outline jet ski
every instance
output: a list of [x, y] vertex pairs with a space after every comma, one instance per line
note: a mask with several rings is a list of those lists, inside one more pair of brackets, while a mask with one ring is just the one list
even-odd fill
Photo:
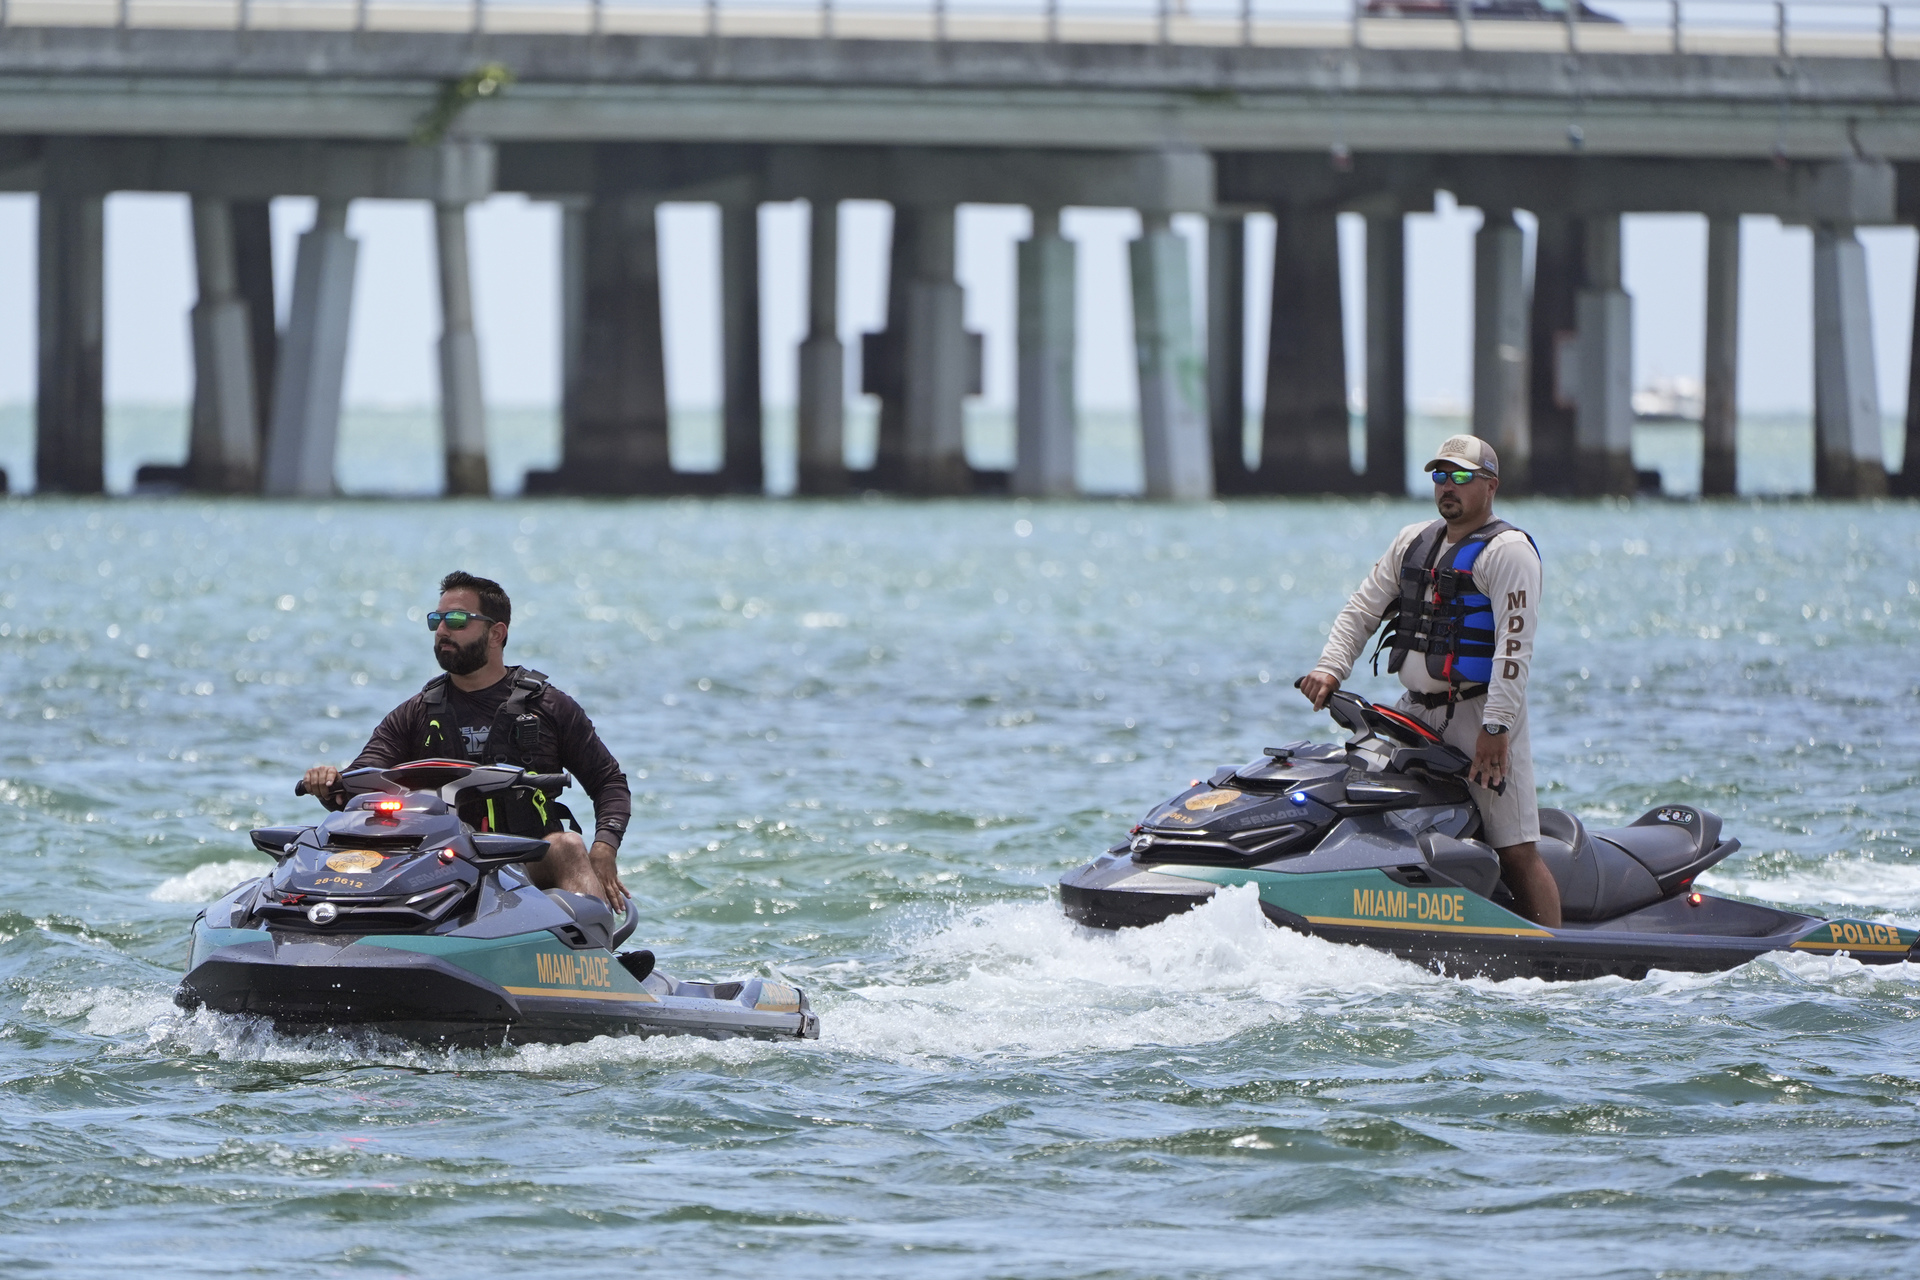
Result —
[[1538, 849], [1560, 887], [1564, 924], [1548, 929], [1518, 915], [1464, 781], [1471, 761], [1418, 721], [1339, 690], [1328, 709], [1352, 737], [1342, 746], [1302, 741], [1268, 749], [1244, 767], [1223, 767], [1148, 813], [1127, 839], [1060, 881], [1061, 906], [1079, 924], [1105, 929], [1152, 925], [1204, 903], [1224, 886], [1254, 885], [1264, 915], [1276, 924], [1331, 941], [1375, 947], [1449, 975], [1572, 981], [1611, 975], [1640, 980], [1652, 969], [1700, 972], [1728, 970], [1769, 952], [1843, 953], [1867, 964], [1889, 964], [1919, 958], [1920, 931], [1854, 919], [1827, 920], [1696, 890], [1696, 878], [1740, 848], [1712, 812], [1684, 803], [1661, 804], [1624, 827], [1590, 830], [1568, 811], [1542, 808]]
[[388, 769], [365, 768], [341, 776], [350, 801], [316, 825], [254, 829], [251, 841], [278, 864], [269, 875], [247, 882], [206, 908], [193, 923], [187, 971], [174, 997], [180, 1007], [265, 1017], [284, 1030], [369, 1029], [420, 1042], [466, 1046], [575, 1042], [603, 1035], [692, 1035], [710, 1038], [815, 1039], [820, 1027], [803, 990], [765, 977], [715, 983], [679, 980], [655, 968], [651, 951], [618, 952], [638, 924], [630, 897], [619, 920], [600, 898], [533, 887], [524, 867], [546, 856], [547, 841], [474, 830], [460, 814], [512, 793], [551, 799], [570, 782], [566, 774], [529, 774], [517, 767], [424, 759]]

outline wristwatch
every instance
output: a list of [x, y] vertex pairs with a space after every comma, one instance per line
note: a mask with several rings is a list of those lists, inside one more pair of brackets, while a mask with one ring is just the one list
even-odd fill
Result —
[[1509, 732], [1509, 726], [1498, 724], [1482, 724], [1482, 731], [1488, 734], [1497, 736], [1505, 734]]

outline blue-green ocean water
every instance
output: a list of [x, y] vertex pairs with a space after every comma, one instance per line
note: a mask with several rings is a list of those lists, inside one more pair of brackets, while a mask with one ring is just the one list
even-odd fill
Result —
[[[1333, 732], [1291, 689], [1345, 593], [1418, 504], [1327, 500], [1204, 505], [839, 502], [404, 503], [13, 499], [0, 515], [0, 1274], [74, 1275], [1275, 1276], [1893, 1276], [1920, 1260], [1920, 973], [1796, 955], [1721, 975], [1565, 984], [1462, 982], [1274, 929], [1238, 894], [1155, 929], [1106, 936], [1066, 924], [1051, 885], [1187, 780], [1278, 741]], [[432, 674], [422, 614], [451, 566], [497, 575], [516, 596], [512, 650], [582, 699], [634, 779], [636, 818], [621, 861], [664, 965], [686, 976], [778, 975], [807, 987], [825, 1024], [818, 1043], [634, 1041], [457, 1054], [330, 1037], [292, 1038], [169, 1003], [196, 905], [263, 867], [244, 830], [314, 813], [289, 790], [301, 767], [350, 757], [375, 719]], [[1671, 798], [1715, 808], [1747, 845], [1710, 883], [1764, 901], [1919, 925], [1920, 508], [1913, 505], [1519, 503], [1503, 510], [1538, 536], [1548, 569], [1533, 711], [1543, 801], [1615, 821]]]

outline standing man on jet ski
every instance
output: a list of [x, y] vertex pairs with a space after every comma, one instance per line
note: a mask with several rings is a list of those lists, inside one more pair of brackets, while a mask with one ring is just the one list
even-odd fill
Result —
[[1493, 447], [1469, 434], [1448, 438], [1428, 466], [1441, 519], [1404, 527], [1338, 616], [1314, 670], [1299, 685], [1316, 710], [1323, 709], [1383, 620], [1389, 627], [1379, 646], [1391, 649], [1388, 671], [1398, 673], [1408, 690], [1397, 709], [1419, 719], [1472, 757], [1468, 786], [1521, 914], [1549, 928], [1562, 924], [1558, 886], [1537, 851], [1539, 827], [1525, 698], [1542, 583], [1541, 559], [1529, 535], [1491, 515], [1500, 466]]
[[[591, 849], [576, 828], [564, 831], [561, 819], [573, 817], [562, 805], [543, 798], [491, 802], [482, 820], [488, 829], [549, 840], [547, 857], [524, 866], [534, 884], [603, 898], [618, 916], [626, 890], [617, 873], [616, 854], [631, 816], [631, 796], [624, 773], [576, 701], [548, 683], [544, 674], [525, 667], [508, 668], [502, 659], [511, 615], [510, 599], [498, 583], [457, 570], [443, 578], [438, 608], [426, 618], [434, 636], [435, 656], [444, 672], [386, 716], [350, 767], [389, 768], [411, 760], [437, 758], [520, 765], [532, 773], [570, 772], [592, 800], [596, 827]], [[305, 788], [330, 809], [341, 809], [348, 799], [336, 768], [319, 764], [305, 772]]]

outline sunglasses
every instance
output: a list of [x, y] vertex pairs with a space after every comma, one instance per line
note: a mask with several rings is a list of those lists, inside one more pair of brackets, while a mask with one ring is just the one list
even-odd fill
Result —
[[429, 612], [426, 616], [426, 621], [430, 631], [436, 631], [444, 621], [449, 631], [460, 631], [465, 629], [470, 621], [477, 620], [491, 624], [497, 620], [482, 614], [461, 610], [454, 610], [442, 612]]
[[1434, 470], [1429, 473], [1432, 481], [1436, 486], [1450, 482], [1457, 486], [1464, 486], [1470, 483], [1479, 473], [1471, 470]]

